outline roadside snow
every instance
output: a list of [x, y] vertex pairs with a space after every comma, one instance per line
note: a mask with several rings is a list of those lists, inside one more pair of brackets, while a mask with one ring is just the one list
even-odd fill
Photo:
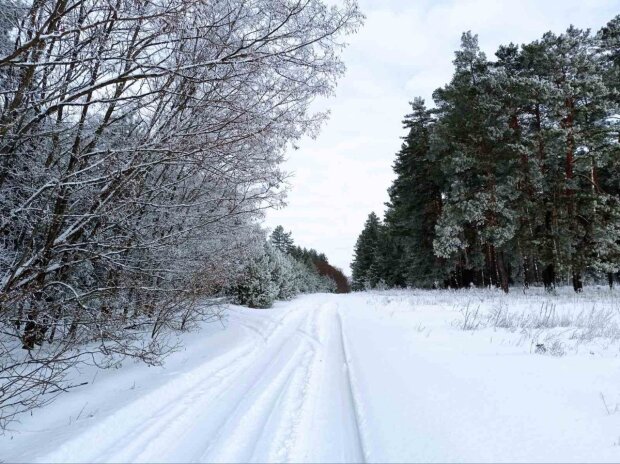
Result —
[[31, 414], [0, 438], [0, 460], [52, 462], [162, 462], [413, 461], [620, 461], [620, 410], [619, 305], [614, 293], [604, 289], [587, 289], [581, 296], [562, 290], [552, 297], [535, 288], [524, 294], [516, 291], [507, 296], [495, 291], [391, 291], [336, 295], [308, 295], [264, 311], [230, 307], [225, 325], [211, 324], [183, 338], [185, 349], [170, 356], [163, 368], [132, 364], [106, 371], [85, 370], [74, 380], [91, 382], [59, 397], [57, 401]]

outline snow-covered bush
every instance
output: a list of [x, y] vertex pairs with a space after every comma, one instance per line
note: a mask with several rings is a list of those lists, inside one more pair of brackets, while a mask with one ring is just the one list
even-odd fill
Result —
[[332, 292], [337, 291], [337, 284], [330, 276], [320, 274], [317, 268], [311, 261], [307, 261], [296, 258], [289, 253], [283, 252], [271, 243], [268, 242], [257, 246], [249, 260], [241, 272], [234, 287], [229, 290], [236, 303], [255, 308], [269, 308], [275, 300], [289, 300], [301, 293]]
[[320, 286], [318, 290], [318, 291], [331, 293], [336, 292], [337, 288], [337, 284], [334, 280], [327, 276], [319, 276], [320, 280]]
[[278, 292], [277, 299], [282, 300], [289, 300], [300, 293], [300, 275], [295, 266], [295, 260], [288, 255], [267, 244], [267, 252], [273, 264], [272, 275], [272, 279], [278, 288]]
[[237, 304], [246, 305], [253, 308], [269, 308], [280, 293], [279, 285], [274, 279], [275, 264], [266, 249], [264, 250], [259, 250], [249, 261], [242, 273], [236, 286], [233, 291]]
[[300, 284], [300, 292], [303, 293], [331, 292], [335, 292], [337, 287], [335, 281], [328, 276], [320, 275], [319, 273], [313, 264], [308, 264], [303, 262], [299, 262], [299, 271], [300, 273], [298, 277]]

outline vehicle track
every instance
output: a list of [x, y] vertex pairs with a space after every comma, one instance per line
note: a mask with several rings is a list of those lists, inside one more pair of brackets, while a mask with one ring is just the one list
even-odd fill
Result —
[[[66, 461], [68, 456], [79, 457], [79, 461], [106, 462], [256, 462], [275, 461], [282, 462], [315, 460], [323, 456], [307, 445], [322, 442], [321, 425], [328, 425], [327, 430], [340, 429], [339, 435], [332, 437], [325, 453], [333, 452], [339, 460], [363, 462], [366, 458], [355, 394], [352, 384], [343, 323], [336, 305], [330, 301], [314, 301], [312, 305], [294, 306], [283, 314], [259, 313], [239, 318], [232, 312], [230, 322], [247, 333], [246, 342], [184, 373], [173, 376], [168, 382], [131, 402], [40, 459], [45, 462]], [[317, 407], [322, 411], [317, 423]]]
[[[80, 449], [79, 455], [88, 461], [99, 462], [104, 456], [107, 461], [125, 461], [140, 460], [152, 451], [161, 452], [155, 439], [163, 433], [170, 434], [176, 432], [182, 434], [186, 421], [181, 419], [194, 414], [198, 407], [207, 407], [207, 403], [215, 402], [222, 396], [228, 386], [251, 364], [271, 347], [256, 333], [248, 344], [207, 362], [175, 378], [148, 394], [130, 403], [102, 422], [85, 430], [84, 432], [55, 451], [41, 458], [43, 462], [63, 461], [63, 456], [72, 454], [72, 449]], [[277, 323], [272, 325], [274, 332], [284, 331], [291, 324], [295, 324], [302, 315], [297, 312], [289, 312]], [[83, 443], [91, 444], [85, 453]], [[163, 405], [162, 398], [167, 399]], [[122, 429], [116, 426], [122, 424]]]
[[196, 460], [204, 462], [229, 462], [234, 461], [247, 462], [253, 460], [255, 451], [262, 439], [271, 439], [271, 436], [265, 437], [268, 422], [276, 422], [278, 427], [283, 427], [279, 420], [282, 413], [282, 409], [286, 403], [286, 396], [296, 394], [291, 388], [295, 373], [304, 367], [303, 358], [308, 352], [313, 350], [313, 346], [304, 339], [300, 340], [296, 337], [290, 337], [281, 346], [276, 354], [261, 371], [260, 375], [250, 383], [218, 429], [218, 433], [209, 440], [209, 446]]
[[340, 350], [343, 360], [343, 365], [345, 373], [347, 395], [354, 422], [354, 428], [355, 444], [358, 448], [359, 456], [362, 462], [367, 462], [367, 452], [365, 448], [361, 424], [361, 417], [358, 404], [360, 404], [356, 396], [351, 377], [351, 371], [350, 358], [348, 352], [346, 339], [343, 327], [342, 318], [340, 312], [336, 309], [336, 319], [340, 336], [339, 341]]

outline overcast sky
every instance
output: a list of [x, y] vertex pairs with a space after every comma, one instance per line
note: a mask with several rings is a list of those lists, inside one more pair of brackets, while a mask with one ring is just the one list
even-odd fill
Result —
[[499, 45], [511, 42], [519, 44], [537, 39], [546, 31], [562, 32], [570, 25], [597, 30], [620, 11], [620, 0], [359, 0], [360, 5], [367, 18], [364, 27], [355, 35], [348, 38], [349, 46], [342, 55], [348, 70], [328, 104], [332, 115], [316, 140], [304, 139], [300, 144], [300, 149], [289, 153], [285, 169], [293, 174], [287, 208], [267, 213], [267, 226], [272, 228], [279, 224], [291, 231], [297, 244], [323, 251], [332, 263], [349, 275], [354, 244], [368, 214], [373, 210], [382, 218], [388, 196], [386, 191], [393, 179], [392, 162], [401, 144], [403, 116], [409, 111], [409, 101], [420, 95], [429, 103], [434, 89], [447, 83], [451, 77], [453, 53], [459, 47], [461, 32], [468, 30], [478, 34], [481, 48], [491, 58]]

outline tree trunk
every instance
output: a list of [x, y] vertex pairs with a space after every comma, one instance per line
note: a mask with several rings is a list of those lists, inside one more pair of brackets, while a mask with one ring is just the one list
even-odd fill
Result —
[[581, 276], [581, 273], [577, 271], [574, 271], [572, 275], [572, 280], [574, 291], [577, 293], [581, 293], [583, 290], [583, 284]]
[[545, 290], [550, 291], [554, 290], [555, 284], [555, 272], [553, 264], [548, 264], [545, 268], [542, 273], [543, 282]]
[[503, 252], [501, 251], [496, 253], [496, 262], [499, 273], [500, 281], [500, 287], [505, 293], [509, 293], [509, 283], [508, 274], [505, 266]]
[[525, 289], [529, 288], [530, 284], [530, 280], [529, 257], [525, 256], [522, 255], [523, 271], [523, 284]]

